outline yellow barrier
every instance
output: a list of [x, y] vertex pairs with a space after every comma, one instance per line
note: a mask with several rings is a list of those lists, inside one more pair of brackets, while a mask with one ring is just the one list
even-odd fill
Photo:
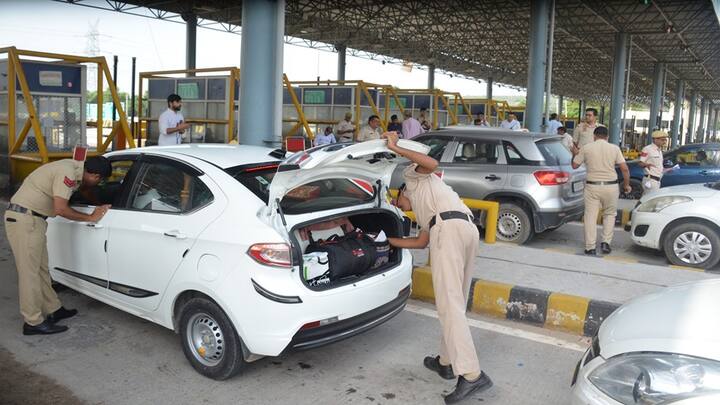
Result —
[[[485, 243], [491, 244], [496, 242], [497, 224], [499, 212], [499, 203], [495, 201], [478, 200], [476, 199], [462, 198], [462, 200], [468, 208], [478, 210], [486, 211], [485, 226]], [[412, 211], [405, 211], [405, 215], [412, 220], [416, 222], [416, 217]], [[397, 197], [397, 189], [393, 189], [389, 191], [393, 199]]]

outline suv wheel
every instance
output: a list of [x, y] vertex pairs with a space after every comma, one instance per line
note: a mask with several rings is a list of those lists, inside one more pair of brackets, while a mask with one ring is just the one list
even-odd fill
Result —
[[520, 206], [513, 203], [501, 203], [499, 209], [497, 229], [497, 239], [503, 241], [521, 244], [525, 243], [530, 240], [533, 234], [532, 226], [532, 222], [527, 212]]
[[245, 364], [242, 358], [242, 343], [229, 319], [218, 305], [208, 299], [200, 298], [194, 298], [187, 302], [183, 307], [180, 319], [180, 333], [183, 350], [186, 357], [194, 368], [200, 373], [207, 377], [218, 380], [224, 380], [236, 374]]
[[689, 222], [676, 225], [668, 231], [664, 239], [663, 244], [664, 253], [670, 262], [676, 265], [707, 269], [714, 267], [720, 260], [720, 237], [715, 230], [703, 224], [695, 222]]

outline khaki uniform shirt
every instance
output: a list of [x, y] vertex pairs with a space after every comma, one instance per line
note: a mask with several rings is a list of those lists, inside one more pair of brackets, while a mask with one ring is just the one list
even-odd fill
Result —
[[[350, 122], [343, 120], [338, 123], [336, 133], [338, 134], [338, 138], [340, 142], [346, 142], [353, 141], [354, 135], [355, 127], [352, 122]], [[342, 133], [340, 132], [349, 130], [352, 132]]]
[[357, 141], [360, 142], [377, 139], [381, 138], [380, 128], [373, 129], [369, 126], [365, 126], [360, 132], [357, 137]]
[[24, 181], [20, 188], [11, 198], [10, 202], [21, 206], [46, 216], [54, 216], [53, 196], [69, 200], [73, 192], [77, 190], [83, 177], [84, 163], [70, 159], [65, 159], [43, 165], [31, 173]]
[[587, 144], [594, 142], [594, 130], [598, 127], [604, 126], [601, 124], [597, 124], [593, 126], [583, 122], [581, 122], [574, 131], [573, 136], [573, 141], [581, 148]]
[[602, 139], [600, 139], [584, 146], [575, 157], [573, 162], [579, 165], [585, 163], [587, 170], [587, 181], [614, 181], [618, 179], [615, 169], [615, 165], [626, 162], [619, 147]]
[[441, 212], [450, 211], [459, 211], [471, 215], [471, 212], [453, 189], [442, 181], [436, 174], [428, 174], [416, 172], [417, 164], [412, 164], [404, 170], [403, 174], [406, 186], [404, 194], [410, 201], [416, 217], [416, 222], [424, 229], [429, 231], [429, 222], [433, 217]]
[[643, 148], [640, 155], [640, 162], [647, 163], [652, 165], [652, 167], [644, 167], [644, 174], [659, 177], [661, 177], [663, 173], [663, 155], [662, 151], [658, 146], [654, 144], [650, 144]]

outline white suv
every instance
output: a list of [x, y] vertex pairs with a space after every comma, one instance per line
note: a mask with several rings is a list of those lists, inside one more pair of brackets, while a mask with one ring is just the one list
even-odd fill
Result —
[[[267, 148], [248, 146], [202, 145], [145, 148], [108, 153], [114, 175], [98, 188], [75, 194], [70, 202], [79, 210], [89, 212], [94, 204], [113, 203], [113, 207], [98, 224], [75, 222], [58, 217], [49, 220], [48, 235], [49, 263], [53, 279], [93, 298], [176, 331], [180, 336], [185, 355], [197, 371], [216, 380], [232, 376], [246, 363], [264, 356], [275, 356], [287, 349], [304, 349], [338, 341], [376, 326], [401, 312], [410, 293], [412, 261], [409, 250], [391, 250], [388, 263], [364, 273], [341, 278], [312, 287], [301, 271], [308, 226], [333, 220], [342, 221], [367, 233], [384, 231], [387, 236], [402, 236], [402, 213], [390, 204], [386, 192], [396, 160], [382, 139], [358, 144], [335, 144], [314, 148], [281, 161], [284, 154]], [[401, 141], [401, 146], [427, 154], [428, 147], [411, 141]]]

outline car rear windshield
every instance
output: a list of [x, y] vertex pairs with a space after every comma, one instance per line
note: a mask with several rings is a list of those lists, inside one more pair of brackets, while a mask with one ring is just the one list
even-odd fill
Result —
[[238, 166], [224, 170], [242, 184], [266, 204], [269, 202], [269, 187], [277, 171], [278, 163], [269, 163], [265, 164], [248, 166]]
[[547, 165], [552, 166], [564, 166], [571, 165], [572, 159], [572, 154], [568, 149], [564, 147], [559, 139], [546, 139], [535, 142], [537, 146], [544, 158]]

